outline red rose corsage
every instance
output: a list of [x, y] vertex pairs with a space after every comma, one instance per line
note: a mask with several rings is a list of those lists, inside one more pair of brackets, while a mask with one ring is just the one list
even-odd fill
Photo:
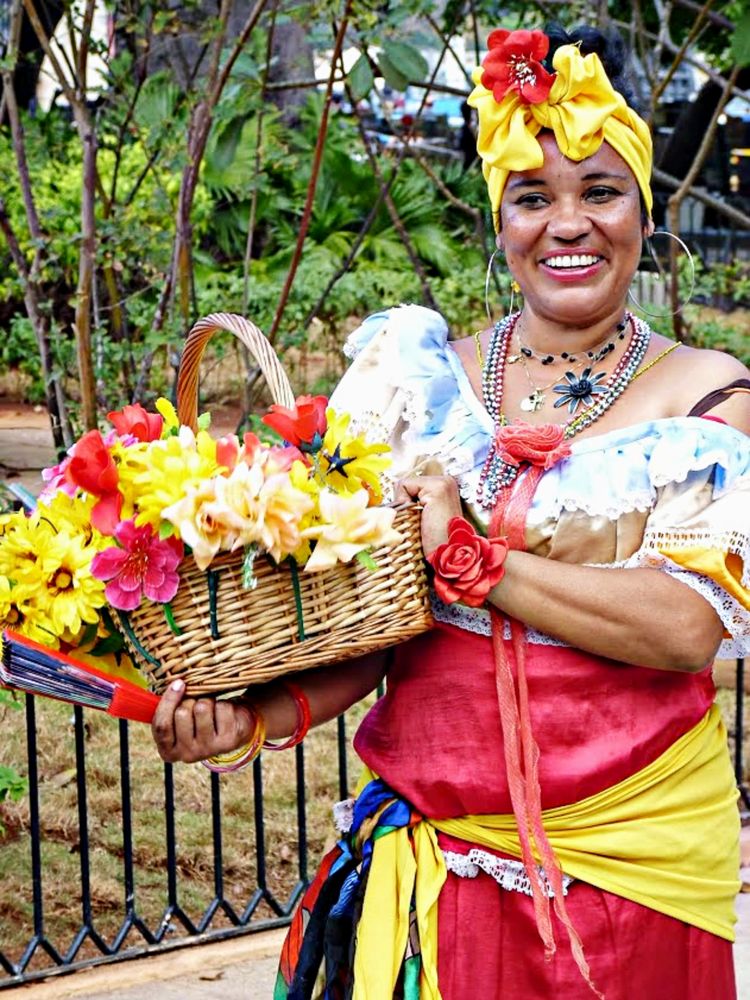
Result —
[[448, 604], [459, 601], [473, 607], [479, 607], [484, 603], [489, 592], [503, 577], [505, 570], [503, 565], [509, 549], [508, 541], [502, 537], [486, 538], [478, 534], [472, 525], [462, 517], [453, 517], [448, 526], [448, 541], [438, 546], [427, 558], [434, 571], [434, 586], [439, 599]]

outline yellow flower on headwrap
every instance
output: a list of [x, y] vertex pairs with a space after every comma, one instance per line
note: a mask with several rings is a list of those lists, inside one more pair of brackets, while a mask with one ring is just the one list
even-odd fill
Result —
[[[639, 186], [647, 211], [651, 214], [653, 201], [650, 185], [652, 142], [648, 126], [614, 89], [597, 54], [582, 56], [577, 45], [563, 45], [554, 53], [552, 82], [540, 63], [539, 32], [498, 32], [490, 34], [491, 51], [483, 66], [474, 70], [473, 78], [476, 85], [467, 101], [478, 111], [479, 127], [477, 145], [494, 212], [498, 212], [509, 173], [542, 167], [543, 151], [536, 137], [543, 128], [552, 129], [560, 151], [569, 159], [579, 161], [593, 155], [605, 140], [620, 155], [630, 168]], [[525, 54], [520, 43], [524, 41], [528, 50]], [[527, 42], [515, 36], [529, 36]]]

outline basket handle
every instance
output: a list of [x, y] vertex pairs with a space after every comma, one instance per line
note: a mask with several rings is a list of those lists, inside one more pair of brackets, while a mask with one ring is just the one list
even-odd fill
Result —
[[198, 377], [200, 364], [206, 346], [214, 333], [221, 330], [230, 332], [246, 346], [255, 359], [270, 389], [274, 402], [292, 408], [295, 403], [295, 396], [288, 378], [269, 341], [257, 326], [240, 315], [228, 313], [212, 313], [196, 322], [187, 336], [180, 363], [177, 384], [177, 414], [181, 423], [197, 431]]

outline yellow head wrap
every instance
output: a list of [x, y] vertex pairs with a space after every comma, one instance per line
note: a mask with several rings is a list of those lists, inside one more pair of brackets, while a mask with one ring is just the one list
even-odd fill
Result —
[[[576, 45], [569, 44], [558, 47], [553, 59], [555, 74], [548, 95], [537, 103], [530, 103], [521, 96], [520, 89], [507, 89], [500, 101], [481, 82], [485, 71], [479, 66], [472, 76], [476, 85], [467, 101], [477, 109], [479, 122], [477, 148], [480, 156], [493, 210], [499, 212], [503, 192], [510, 172], [534, 169], [543, 165], [543, 150], [535, 137], [542, 128], [552, 129], [560, 152], [571, 160], [580, 161], [594, 154], [603, 141], [607, 141], [629, 166], [637, 181], [650, 217], [653, 201], [649, 182], [652, 162], [652, 142], [648, 126], [627, 104], [623, 96], [614, 90], [598, 56], [594, 52], [583, 57]], [[534, 71], [524, 66], [527, 76]]]

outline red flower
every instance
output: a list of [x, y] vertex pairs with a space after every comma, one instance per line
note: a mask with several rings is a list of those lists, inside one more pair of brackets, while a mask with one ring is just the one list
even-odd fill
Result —
[[240, 443], [236, 434], [229, 434], [218, 439], [216, 447], [216, 458], [217, 464], [230, 472], [234, 469], [237, 464], [240, 453]]
[[284, 440], [306, 451], [316, 451], [322, 446], [322, 439], [327, 427], [326, 410], [328, 399], [324, 396], [314, 396], [305, 395], [297, 397], [294, 408], [286, 408], [278, 404], [273, 404], [269, 409], [269, 413], [262, 418], [263, 422], [281, 435]]
[[504, 563], [509, 547], [507, 538], [486, 538], [478, 534], [463, 517], [453, 517], [448, 526], [448, 541], [440, 545], [427, 557], [435, 572], [434, 585], [437, 595], [446, 603], [462, 602], [475, 608], [483, 604], [489, 592], [504, 576]]
[[123, 498], [118, 488], [119, 477], [116, 465], [98, 430], [92, 430], [83, 435], [75, 445], [69, 462], [65, 470], [66, 479], [88, 493], [99, 498], [99, 502], [92, 508], [91, 519], [93, 526], [105, 535], [111, 535], [119, 521]]
[[500, 102], [510, 90], [516, 91], [521, 99], [528, 104], [537, 104], [547, 99], [556, 74], [550, 74], [541, 64], [549, 49], [549, 38], [541, 31], [518, 30], [512, 32], [505, 29], [497, 29], [490, 34], [488, 40], [488, 53], [483, 62], [482, 85], [492, 92], [496, 101]]
[[113, 411], [107, 414], [107, 418], [112, 424], [120, 437], [130, 435], [142, 442], [147, 442], [158, 440], [161, 436], [163, 425], [163, 419], [160, 414], [150, 413], [139, 404], [126, 405], [121, 411]]
[[547, 470], [570, 454], [570, 447], [565, 440], [563, 426], [555, 424], [548, 424], [533, 426], [519, 422], [499, 428], [496, 435], [496, 446], [500, 458], [509, 465], [519, 466], [524, 463]]

